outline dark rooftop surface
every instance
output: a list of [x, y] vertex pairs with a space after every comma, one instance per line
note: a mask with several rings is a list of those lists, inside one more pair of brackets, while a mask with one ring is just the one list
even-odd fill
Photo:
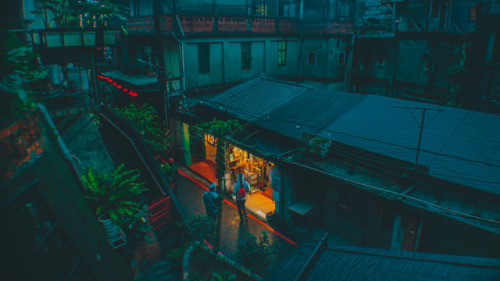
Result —
[[[317, 281], [328, 280], [341, 280], [358, 281], [365, 280], [376, 281], [380, 280], [405, 281], [415, 281], [454, 280], [458, 281], [473, 280], [481, 280], [486, 281], [500, 280], [500, 259], [470, 257], [396, 251], [345, 246], [325, 249], [320, 255], [305, 280], [313, 280]], [[312, 247], [302, 246], [286, 258], [282, 263], [266, 276], [265, 280], [281, 281], [293, 280], [312, 251]]]
[[373, 95], [364, 95], [333, 91], [326, 91], [295, 83], [282, 81], [260, 74], [203, 102], [204, 105], [279, 133], [295, 138], [300, 139], [304, 132], [320, 136], [351, 146], [411, 163], [415, 163], [420, 127], [422, 120], [422, 108], [426, 108], [418, 164], [427, 167], [429, 175], [452, 182], [500, 195], [500, 129], [500, 116], [450, 107], [440, 106]]

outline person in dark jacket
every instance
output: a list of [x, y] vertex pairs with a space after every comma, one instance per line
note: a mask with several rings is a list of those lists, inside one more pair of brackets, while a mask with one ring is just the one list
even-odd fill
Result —
[[220, 196], [215, 190], [217, 185], [214, 181], [209, 187], [208, 191], [204, 192], [203, 197], [203, 202], [205, 206], [207, 216], [211, 218], [215, 221], [217, 220], [217, 217], [219, 205], [218, 203]]
[[242, 221], [247, 219], [247, 214], [245, 206], [246, 201], [247, 197], [246, 195], [250, 190], [250, 186], [248, 182], [244, 180], [244, 175], [243, 173], [239, 173], [236, 181], [233, 188], [233, 195], [235, 196], [238, 209], [239, 216]]

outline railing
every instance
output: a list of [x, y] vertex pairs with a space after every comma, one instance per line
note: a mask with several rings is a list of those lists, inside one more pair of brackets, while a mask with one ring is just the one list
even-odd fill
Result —
[[68, 30], [46, 29], [41, 30], [34, 30], [30, 31], [30, 35], [32, 43], [37, 46], [41, 46], [46, 48], [67, 47], [95, 47], [100, 44], [109, 45], [113, 45], [119, 43], [121, 39], [121, 30], [117, 29], [107, 29], [101, 32], [94, 29], [72, 29]]
[[[179, 15], [179, 21], [184, 32], [189, 34], [198, 33], [235, 33], [280, 34], [294, 34], [302, 32], [306, 32], [310, 34], [330, 34], [352, 32], [353, 28], [351, 21], [343, 21], [325, 20], [307, 21], [296, 18], [283, 18], [265, 17], [223, 16]], [[154, 28], [153, 17], [149, 16], [130, 18], [127, 23], [128, 31], [132, 33], [154, 33]], [[162, 32], [170, 33], [178, 30], [177, 24], [174, 15], [162, 15], [161, 22]]]

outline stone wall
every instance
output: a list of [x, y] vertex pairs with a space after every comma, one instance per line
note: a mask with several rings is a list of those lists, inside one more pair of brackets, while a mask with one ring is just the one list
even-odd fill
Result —
[[38, 112], [34, 112], [15, 122], [0, 131], [0, 159], [2, 159], [0, 162], [0, 181], [3, 181], [13, 177], [15, 175], [22, 169], [44, 152], [44, 141], [40, 121], [40, 117]]

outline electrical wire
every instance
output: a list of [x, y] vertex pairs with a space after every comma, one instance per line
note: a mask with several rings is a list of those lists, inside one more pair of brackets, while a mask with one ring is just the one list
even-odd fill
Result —
[[[381, 188], [366, 184], [357, 182], [344, 178], [335, 175], [329, 174], [342, 181], [348, 183], [352, 185], [365, 187], [374, 190], [406, 198], [441, 210], [446, 213], [466, 218], [473, 219], [481, 221], [500, 225], [500, 221], [485, 218], [467, 214], [444, 207], [430, 202], [401, 193]], [[310, 167], [305, 166], [302, 164], [285, 159], [282, 161], [288, 162], [292, 164], [297, 165], [304, 167], [315, 170], [321, 173], [326, 173], [326, 172]]]
[[[271, 117], [265, 118], [259, 117], [253, 114], [247, 114], [243, 112], [239, 112], [234, 114], [245, 115], [254, 119], [262, 121], [268, 121], [271, 119], [296, 125], [307, 127], [318, 130], [347, 136], [359, 139], [365, 140], [397, 147], [411, 150], [416, 152], [416, 148], [406, 146], [375, 139], [366, 137], [359, 136], [343, 132], [336, 131], [319, 127], [312, 125], [289, 120], [287, 120], [275, 117]], [[496, 165], [491, 163], [475, 160], [465, 158], [457, 156], [450, 155], [421, 149], [420, 152], [424, 152], [440, 156], [447, 157], [469, 162], [477, 163], [500, 168], [500, 165]], [[239, 110], [239, 108], [233, 107], [222, 103], [211, 101], [204, 101], [204, 103], [212, 103], [224, 106], [231, 109], [235, 110]], [[365, 148], [362, 146], [358, 146], [358, 148]], [[283, 129], [284, 127], [279, 126]]]
[[[369, 160], [373, 162], [380, 163], [388, 166], [392, 166], [398, 168], [408, 168], [408, 166], [397, 164], [391, 163], [387, 161], [377, 159], [373, 159], [366, 157], [361, 157], [356, 154], [347, 152], [347, 151], [336, 150], [332, 152], [344, 155], [343, 156], [355, 161], [371, 167], [383, 172], [388, 173], [397, 177], [400, 177], [401, 175], [381, 167], [374, 165], [369, 164], [365, 162], [360, 161], [359, 158], [363, 158]], [[414, 182], [418, 183], [443, 192], [451, 193], [468, 200], [474, 200], [480, 202], [484, 204], [490, 205], [491, 204], [476, 199], [464, 196], [461, 194], [449, 191], [427, 183], [413, 179]], [[289, 129], [279, 125], [277, 126], [287, 131], [294, 133]], [[240, 114], [245, 115], [249, 117], [255, 118], [255, 115], [249, 115], [245, 113]], [[256, 118], [263, 121], [268, 121], [263, 118]], [[404, 148], [408, 149], [415, 150], [413, 148]], [[213, 102], [212, 103], [220, 104], [221, 103]]]

